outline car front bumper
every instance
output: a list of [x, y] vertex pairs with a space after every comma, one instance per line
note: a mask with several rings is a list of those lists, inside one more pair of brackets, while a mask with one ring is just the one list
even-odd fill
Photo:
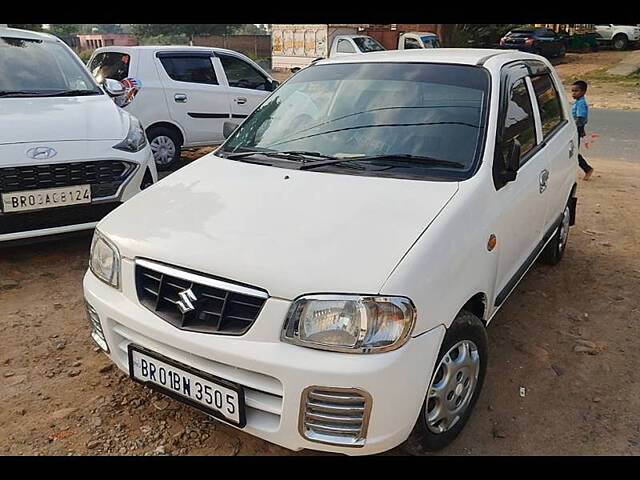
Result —
[[[97, 313], [103, 334], [109, 348], [108, 356], [123, 371], [129, 373], [127, 346], [135, 344], [193, 368], [241, 385], [244, 391], [246, 404], [246, 426], [241, 430], [291, 450], [312, 449], [354, 455], [376, 454], [391, 449], [407, 439], [419, 414], [445, 330], [442, 326], [411, 339], [398, 350], [377, 354], [347, 354], [316, 350], [283, 343], [278, 337], [291, 302], [269, 297], [257, 319], [247, 333], [238, 337], [189, 332], [177, 329], [138, 303], [133, 272], [135, 263], [131, 260], [122, 259], [122, 292], [100, 281], [89, 271], [84, 278], [85, 301]], [[366, 437], [359, 446], [345, 446], [333, 441], [331, 435], [312, 441], [305, 437], [301, 413], [304, 395], [310, 387], [318, 387], [322, 390], [356, 390], [370, 397]]]
[[[61, 151], [60, 157], [64, 157], [64, 161], [52, 162], [48, 165], [54, 166], [58, 163], [73, 164], [96, 161], [125, 161], [135, 165], [135, 169], [125, 179], [115, 195], [104, 198], [94, 199], [91, 204], [85, 204], [52, 208], [16, 213], [3, 213], [0, 206], [0, 247], [4, 242], [14, 244], [21, 241], [38, 237], [55, 236], [94, 228], [100, 220], [114, 209], [141, 191], [141, 184], [148, 169], [152, 173], [153, 183], [157, 182], [158, 178], [152, 153], [149, 146], [135, 153], [119, 152], [111, 148], [112, 142], [93, 142], [105, 144], [101, 146], [96, 145], [95, 155], [88, 154], [86, 144], [91, 142], [68, 142], [74, 144], [67, 151], [55, 144]], [[0, 157], [19, 158], [18, 154], [22, 154], [25, 147], [20, 146], [19, 151], [13, 152], [12, 146], [4, 146], [0, 152]], [[28, 166], [28, 163], [7, 163], [0, 161], [0, 176], [4, 167]], [[34, 163], [34, 168], [39, 165]]]

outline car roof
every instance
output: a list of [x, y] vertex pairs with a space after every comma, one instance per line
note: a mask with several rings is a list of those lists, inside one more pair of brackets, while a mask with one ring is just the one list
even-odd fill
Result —
[[239, 52], [227, 49], [216, 47], [193, 46], [183, 45], [147, 45], [143, 46], [115, 46], [101, 47], [95, 50], [98, 52], [102, 52], [115, 51], [119, 52], [136, 51], [153, 51], [157, 50], [168, 51], [192, 51], [197, 52], [197, 51], [221, 53], [244, 55]]
[[45, 33], [19, 29], [0, 27], [0, 37], [16, 38], [23, 39], [35, 40], [48, 41], [61, 41], [53, 35]]
[[319, 65], [323, 64], [346, 63], [395, 62], [408, 63], [434, 63], [472, 65], [479, 65], [488, 59], [495, 56], [503, 55], [511, 60], [524, 59], [532, 57], [525, 53], [511, 50], [452, 48], [439, 48], [433, 49], [389, 50], [385, 51], [367, 53], [363, 55], [351, 55], [321, 60], [314, 64]]

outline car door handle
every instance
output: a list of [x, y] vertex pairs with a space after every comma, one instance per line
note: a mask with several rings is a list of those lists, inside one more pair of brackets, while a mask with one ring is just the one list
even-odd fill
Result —
[[540, 193], [542, 193], [546, 190], [549, 177], [549, 171], [545, 169], [541, 172], [539, 177]]
[[245, 104], [247, 102], [247, 98], [243, 97], [236, 97], [235, 100], [237, 104]]
[[188, 98], [186, 94], [181, 93], [177, 93], [174, 95], [174, 99], [176, 103], [186, 103]]
[[570, 158], [573, 157], [574, 153], [575, 146], [573, 141], [572, 139], [569, 143], [569, 156]]

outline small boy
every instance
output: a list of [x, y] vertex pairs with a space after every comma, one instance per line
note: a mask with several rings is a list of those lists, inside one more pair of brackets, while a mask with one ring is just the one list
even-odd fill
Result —
[[[580, 138], [585, 137], [585, 126], [588, 121], [588, 107], [585, 96], [587, 89], [587, 82], [579, 80], [572, 84], [571, 90], [572, 96], [575, 100], [575, 101], [572, 107], [572, 114], [577, 126], [579, 137], [579, 145], [580, 143]], [[578, 154], [578, 162], [580, 167], [585, 173], [584, 181], [589, 180], [595, 170], [585, 160], [579, 152]]]

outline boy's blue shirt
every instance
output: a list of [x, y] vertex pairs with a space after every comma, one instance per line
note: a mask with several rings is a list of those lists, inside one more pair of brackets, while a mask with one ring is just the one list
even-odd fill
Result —
[[586, 125], [588, 121], [588, 105], [585, 96], [582, 96], [575, 101], [572, 107], [572, 115], [575, 120], [578, 117], [582, 117], [584, 120], [584, 124]]

